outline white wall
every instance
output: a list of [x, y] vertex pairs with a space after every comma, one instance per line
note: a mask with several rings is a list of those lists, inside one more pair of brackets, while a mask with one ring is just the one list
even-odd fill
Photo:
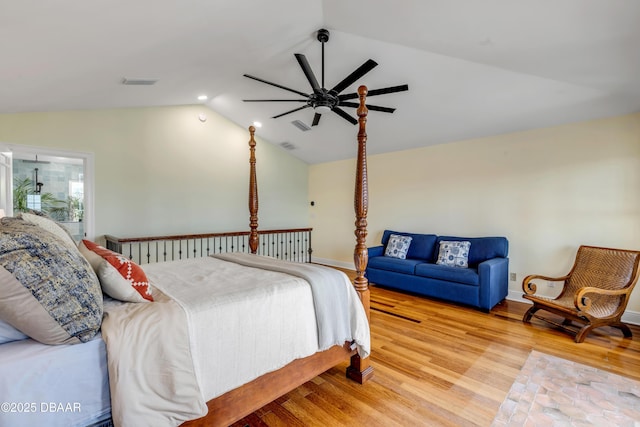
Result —
[[[510, 243], [510, 270], [517, 274], [517, 281], [510, 283], [511, 295], [521, 295], [521, 280], [526, 274], [540, 273], [553, 276], [568, 273], [578, 246], [584, 244], [634, 249], [640, 249], [640, 114], [626, 116], [471, 140], [368, 157], [369, 187], [368, 246], [379, 244], [383, 229], [464, 236], [506, 235]], [[309, 197], [317, 205], [310, 208], [310, 223], [313, 228], [314, 257], [332, 261], [338, 265], [353, 264], [354, 230], [353, 198], [355, 159], [310, 166]], [[635, 291], [628, 309], [640, 313], [640, 285]]]
[[[248, 230], [249, 218], [248, 208], [249, 132], [202, 106], [171, 107], [14, 114], [0, 115], [0, 142], [95, 153], [95, 186], [96, 236], [110, 234], [121, 237]], [[281, 149], [259, 139], [258, 129], [256, 151], [259, 194], [259, 228], [308, 227], [307, 194], [308, 166]], [[198, 118], [199, 113], [205, 113], [209, 119], [202, 123]]]

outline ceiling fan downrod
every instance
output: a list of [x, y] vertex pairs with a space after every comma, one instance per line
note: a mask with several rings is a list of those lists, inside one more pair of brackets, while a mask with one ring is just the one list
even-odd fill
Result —
[[325, 85], [325, 81], [324, 79], [325, 71], [325, 64], [324, 57], [325, 59], [324, 49], [324, 45], [329, 39], [330, 34], [328, 30], [324, 29], [320, 29], [317, 33], [317, 39], [321, 42], [322, 50], [321, 55], [322, 59], [321, 80], [321, 85], [324, 89]]

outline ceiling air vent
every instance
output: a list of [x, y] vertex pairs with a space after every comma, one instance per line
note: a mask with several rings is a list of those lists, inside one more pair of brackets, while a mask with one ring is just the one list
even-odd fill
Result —
[[284, 142], [280, 143], [280, 146], [287, 150], [292, 150], [296, 149], [296, 146], [289, 142]]
[[123, 78], [122, 83], [122, 84], [127, 85], [153, 85], [157, 83], [158, 79], [141, 79]]
[[295, 120], [291, 122], [293, 125], [302, 131], [307, 131], [311, 130], [311, 127], [307, 125], [303, 122], [299, 120]]

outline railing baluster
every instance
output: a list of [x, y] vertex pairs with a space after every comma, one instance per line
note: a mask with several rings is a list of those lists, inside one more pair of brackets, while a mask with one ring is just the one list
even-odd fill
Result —
[[[218, 253], [235, 252], [249, 253], [248, 240], [249, 232], [231, 232], [227, 233], [212, 233], [206, 234], [132, 238], [119, 238], [111, 236], [106, 236], [106, 247], [110, 249], [123, 254], [128, 251], [128, 257], [138, 263], [148, 263], [166, 261], [193, 257], [203, 257]], [[260, 245], [258, 247], [258, 254], [296, 262], [311, 262], [311, 228], [304, 229], [270, 230], [259, 232]]]
[[300, 236], [298, 232], [294, 233], [295, 237], [295, 246], [294, 257], [296, 262], [299, 262], [299, 258], [300, 240]]

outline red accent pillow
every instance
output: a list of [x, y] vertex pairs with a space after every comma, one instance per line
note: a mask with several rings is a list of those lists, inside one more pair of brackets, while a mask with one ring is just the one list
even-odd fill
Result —
[[88, 240], [82, 240], [80, 249], [87, 258], [96, 271], [104, 292], [113, 298], [125, 301], [136, 302], [153, 301], [150, 283], [145, 273], [139, 265], [122, 255], [107, 249]]

